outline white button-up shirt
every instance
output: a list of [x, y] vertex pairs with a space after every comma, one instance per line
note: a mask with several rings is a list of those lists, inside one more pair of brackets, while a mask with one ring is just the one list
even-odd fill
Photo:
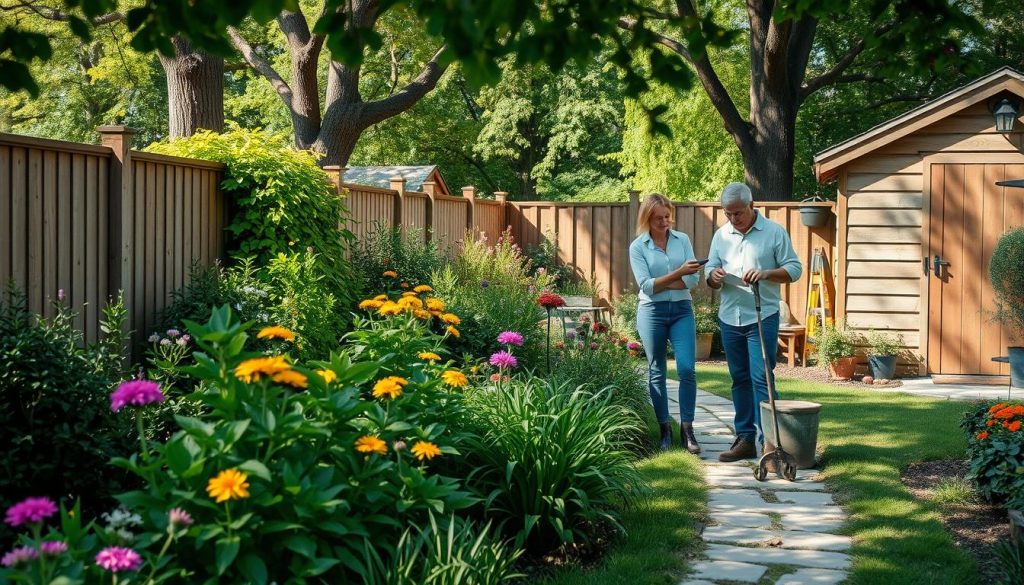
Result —
[[[782, 268], [788, 273], [792, 281], [796, 281], [802, 275], [802, 266], [793, 247], [790, 236], [779, 224], [766, 218], [757, 211], [755, 222], [746, 234], [740, 233], [730, 222], [719, 228], [713, 236], [709, 254], [709, 261], [705, 266], [705, 276], [709, 275], [715, 268], [722, 268], [728, 273], [740, 278], [750, 269], [766, 270]], [[724, 323], [735, 326], [745, 326], [756, 322], [756, 317], [753, 293], [749, 287], [723, 283], [720, 300], [719, 317]], [[775, 282], [760, 281], [760, 290], [762, 305], [762, 319], [775, 314], [779, 311], [781, 285]]]
[[690, 290], [699, 283], [699, 273], [683, 276], [682, 281], [686, 283], [687, 289], [668, 289], [654, 293], [654, 280], [669, 273], [695, 257], [690, 239], [685, 233], [669, 229], [665, 251], [657, 247], [648, 232], [639, 236], [631, 243], [629, 251], [631, 268], [640, 291], [638, 295], [641, 302], [650, 302], [692, 300]]

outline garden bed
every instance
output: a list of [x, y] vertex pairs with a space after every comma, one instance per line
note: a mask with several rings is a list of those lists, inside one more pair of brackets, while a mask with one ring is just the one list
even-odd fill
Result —
[[[867, 388], [869, 386], [860, 381], [859, 377], [848, 381], [832, 380], [826, 369], [815, 367], [790, 367], [781, 361], [776, 364], [774, 372], [777, 379], [785, 378], [834, 385], [832, 386]], [[727, 363], [722, 356], [712, 356], [711, 360], [701, 362], [701, 365], [727, 367]], [[901, 380], [895, 379], [886, 384], [874, 384], [869, 387], [875, 388], [891, 388], [903, 386]]]

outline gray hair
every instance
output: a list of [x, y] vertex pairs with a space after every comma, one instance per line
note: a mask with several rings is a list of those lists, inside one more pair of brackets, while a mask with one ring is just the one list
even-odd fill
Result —
[[739, 202], [745, 205], [750, 205], [753, 201], [752, 193], [750, 189], [745, 183], [738, 182], [734, 182], [725, 186], [720, 197], [720, 202], [723, 207]]

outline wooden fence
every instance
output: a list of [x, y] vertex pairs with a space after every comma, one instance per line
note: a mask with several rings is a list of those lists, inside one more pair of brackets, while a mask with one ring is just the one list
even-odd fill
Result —
[[136, 332], [136, 340], [145, 337], [155, 324], [156, 313], [167, 304], [171, 291], [184, 285], [192, 259], [206, 264], [222, 255], [226, 208], [219, 188], [223, 167], [216, 163], [131, 151], [132, 131], [122, 126], [100, 127], [104, 145], [99, 146], [0, 134], [0, 288], [13, 283], [26, 294], [29, 310], [51, 317], [54, 313], [52, 302], [62, 290], [66, 303], [80, 312], [75, 324], [90, 343], [98, 340], [102, 306], [121, 289], [129, 312], [128, 327]]

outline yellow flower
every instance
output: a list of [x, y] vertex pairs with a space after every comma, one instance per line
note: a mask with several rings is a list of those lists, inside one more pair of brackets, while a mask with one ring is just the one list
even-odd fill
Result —
[[366, 299], [359, 303], [358, 307], [363, 310], [368, 310], [379, 309], [385, 302], [380, 300], [374, 299]]
[[378, 310], [378, 314], [382, 316], [390, 316], [397, 315], [401, 313], [403, 308], [398, 304], [394, 302], [390, 301], [386, 301]]
[[432, 297], [425, 300], [427, 308], [431, 311], [443, 312], [445, 309], [445, 304], [441, 299]]
[[454, 325], [456, 326], [461, 325], [461, 321], [459, 317], [452, 313], [445, 313], [440, 316], [440, 318], [443, 322], [449, 325]]
[[367, 454], [376, 453], [383, 456], [387, 454], [387, 446], [385, 441], [375, 436], [364, 435], [360, 437], [355, 443], [355, 447], [358, 452]]
[[460, 338], [460, 333], [455, 327], [449, 326], [446, 329], [448, 333], [457, 338]]
[[259, 381], [262, 375], [272, 376], [273, 375], [291, 368], [283, 356], [272, 356], [270, 357], [254, 358], [244, 361], [237, 366], [234, 373], [236, 377], [246, 383], [250, 383], [254, 381]]
[[442, 358], [438, 354], [431, 352], [418, 352], [418, 358], [428, 361], [432, 363], [440, 360]]
[[388, 296], [385, 294], [379, 294], [375, 296], [373, 300], [380, 301], [384, 301], [388, 300]]
[[416, 293], [411, 291], [406, 291], [400, 294], [403, 297], [416, 296]]
[[405, 289], [409, 288], [409, 284], [406, 282], [401, 282], [399, 286], [401, 286], [399, 287]]
[[285, 370], [272, 376], [272, 380], [275, 382], [291, 386], [295, 388], [300, 388], [304, 389], [308, 387], [308, 378], [303, 374], [293, 370]]
[[432, 287], [428, 285], [423, 284], [416, 286], [413, 290], [417, 293], [422, 293], [431, 292], [433, 291]]
[[294, 333], [286, 328], [277, 325], [265, 327], [260, 330], [256, 337], [259, 339], [283, 339], [287, 341], [294, 341], [295, 337]]
[[422, 301], [418, 298], [414, 296], [405, 296], [397, 301], [397, 304], [402, 307], [408, 309], [422, 309], [423, 305]]
[[468, 385], [468, 378], [461, 372], [454, 370], [447, 370], [441, 374], [443, 381], [447, 384], [453, 387], [463, 387]]
[[210, 479], [206, 488], [209, 496], [219, 503], [229, 500], [241, 499], [249, 497], [249, 484], [247, 475], [235, 469], [229, 469], [220, 472], [216, 477]]
[[430, 442], [422, 441], [417, 441], [410, 450], [418, 460], [429, 460], [441, 454], [441, 452], [438, 446]]
[[407, 385], [408, 381], [403, 378], [395, 376], [390, 376], [376, 382], [372, 393], [374, 397], [379, 398], [386, 396], [393, 400], [400, 396], [403, 391], [403, 387]]
[[389, 270], [383, 272], [382, 276], [392, 278], [397, 278], [397, 273], [394, 271]]
[[321, 369], [316, 372], [324, 379], [325, 383], [329, 384], [337, 380], [337, 374], [333, 370], [325, 369]]
[[413, 314], [417, 319], [424, 320], [430, 320], [431, 316], [430, 312], [420, 309], [414, 309]]

